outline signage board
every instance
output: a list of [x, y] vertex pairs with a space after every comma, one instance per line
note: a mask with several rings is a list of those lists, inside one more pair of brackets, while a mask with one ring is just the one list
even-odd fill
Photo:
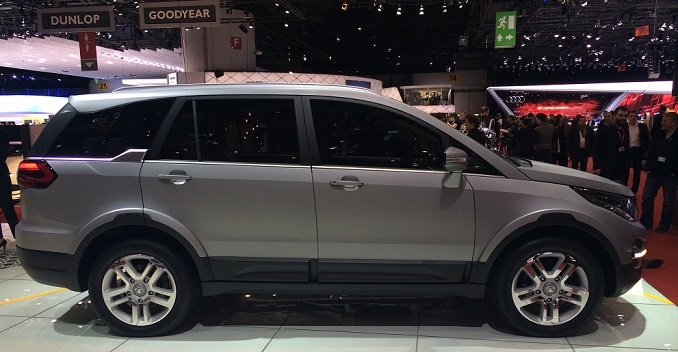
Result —
[[115, 32], [115, 19], [113, 6], [94, 6], [92, 7], [78, 7], [37, 9], [38, 23], [38, 29], [39, 33], [78, 32], [84, 31], [101, 32]]
[[81, 71], [98, 71], [98, 63], [96, 59], [88, 59], [90, 60], [85, 59], [81, 59]]
[[496, 12], [495, 35], [495, 39], [494, 48], [513, 48], [516, 44], [516, 36], [517, 28], [516, 30], [517, 11], [511, 11], [507, 12]]
[[231, 48], [235, 50], [241, 50], [242, 48], [242, 38], [238, 37], [233, 37], [232, 35], [231, 40]]
[[95, 32], [79, 32], [78, 37], [80, 52], [80, 59], [95, 59], [95, 61], [97, 57], [96, 46], [96, 39]]
[[139, 16], [141, 28], [167, 28], [187, 26], [220, 26], [220, 9], [218, 0], [201, 0], [199, 1], [157, 2], [139, 4]]

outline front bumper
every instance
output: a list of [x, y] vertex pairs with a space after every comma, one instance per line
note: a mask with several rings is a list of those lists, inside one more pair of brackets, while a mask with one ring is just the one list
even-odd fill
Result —
[[618, 272], [620, 276], [617, 280], [618, 284], [615, 291], [612, 296], [619, 296], [627, 292], [641, 279], [643, 266], [645, 258], [647, 252], [646, 247], [646, 239], [643, 237], [637, 237], [632, 248], [633, 258], [631, 263], [623, 265]]
[[87, 289], [81, 286], [78, 277], [78, 266], [74, 256], [67, 254], [25, 249], [17, 246], [17, 253], [22, 267], [31, 278], [37, 282], [48, 285], [67, 288], [74, 291], [81, 292]]

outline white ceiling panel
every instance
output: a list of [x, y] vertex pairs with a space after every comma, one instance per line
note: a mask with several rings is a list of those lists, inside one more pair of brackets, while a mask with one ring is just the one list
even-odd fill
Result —
[[171, 50], [163, 49], [152, 50], [144, 49], [140, 51], [130, 50], [119, 51], [101, 47], [97, 47], [98, 71], [82, 71], [80, 61], [79, 42], [52, 36], [47, 36], [43, 38], [35, 37], [23, 38], [10, 38], [6, 40], [0, 40], [0, 66], [33, 71], [54, 73], [81, 77], [106, 79], [115, 78], [164, 78], [170, 73], [183, 71], [183, 57], [180, 49]]

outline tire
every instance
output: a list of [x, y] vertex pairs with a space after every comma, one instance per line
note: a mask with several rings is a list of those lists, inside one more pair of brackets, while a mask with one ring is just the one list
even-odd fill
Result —
[[198, 278], [191, 265], [181, 260], [179, 255], [168, 247], [151, 241], [138, 239], [122, 242], [107, 248], [94, 263], [89, 277], [88, 288], [97, 315], [113, 330], [123, 335], [141, 337], [164, 335], [174, 330], [182, 324], [192, 311], [199, 294]]
[[557, 337], [568, 336], [587, 325], [594, 317], [602, 302], [604, 287], [604, 276], [598, 261], [588, 249], [579, 243], [563, 238], [544, 238], [530, 241], [507, 253], [499, 263], [490, 280], [491, 297], [503, 321], [511, 328], [524, 335], [543, 337]]

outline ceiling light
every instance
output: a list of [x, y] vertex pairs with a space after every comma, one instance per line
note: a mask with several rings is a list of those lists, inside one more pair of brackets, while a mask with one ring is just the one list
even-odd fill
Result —
[[421, 5], [419, 11], [419, 15], [424, 15], [424, 10], [423, 5]]
[[588, 3], [589, 2], [585, 1], [583, 2], [582, 2], [581, 6], [584, 7], [588, 5]]
[[254, 25], [252, 21], [249, 21], [248, 23], [248, 27], [249, 29], [253, 29], [254, 27]]
[[557, 34], [554, 34], [555, 39], [556, 38], [560, 37], [560, 34], [556, 33]]
[[396, 15], [401, 15], [402, 13], [401, 6], [399, 5], [397, 9]]
[[445, 5], [442, 5], [442, 11], [443, 13], [447, 13], [447, 5], [443, 4]]
[[277, 1], [275, 1], [274, 5], [275, 3], [275, 6], [280, 6], [279, 2]]
[[345, 11], [347, 10], [348, 6], [348, 2], [345, 0], [344, 0], [341, 6], [341, 9]]
[[289, 27], [289, 24], [285, 22], [284, 25], [284, 27], [287, 27], [285, 28]]
[[383, 11], [383, 5], [381, 4], [379, 4], [377, 9], [379, 12]]

